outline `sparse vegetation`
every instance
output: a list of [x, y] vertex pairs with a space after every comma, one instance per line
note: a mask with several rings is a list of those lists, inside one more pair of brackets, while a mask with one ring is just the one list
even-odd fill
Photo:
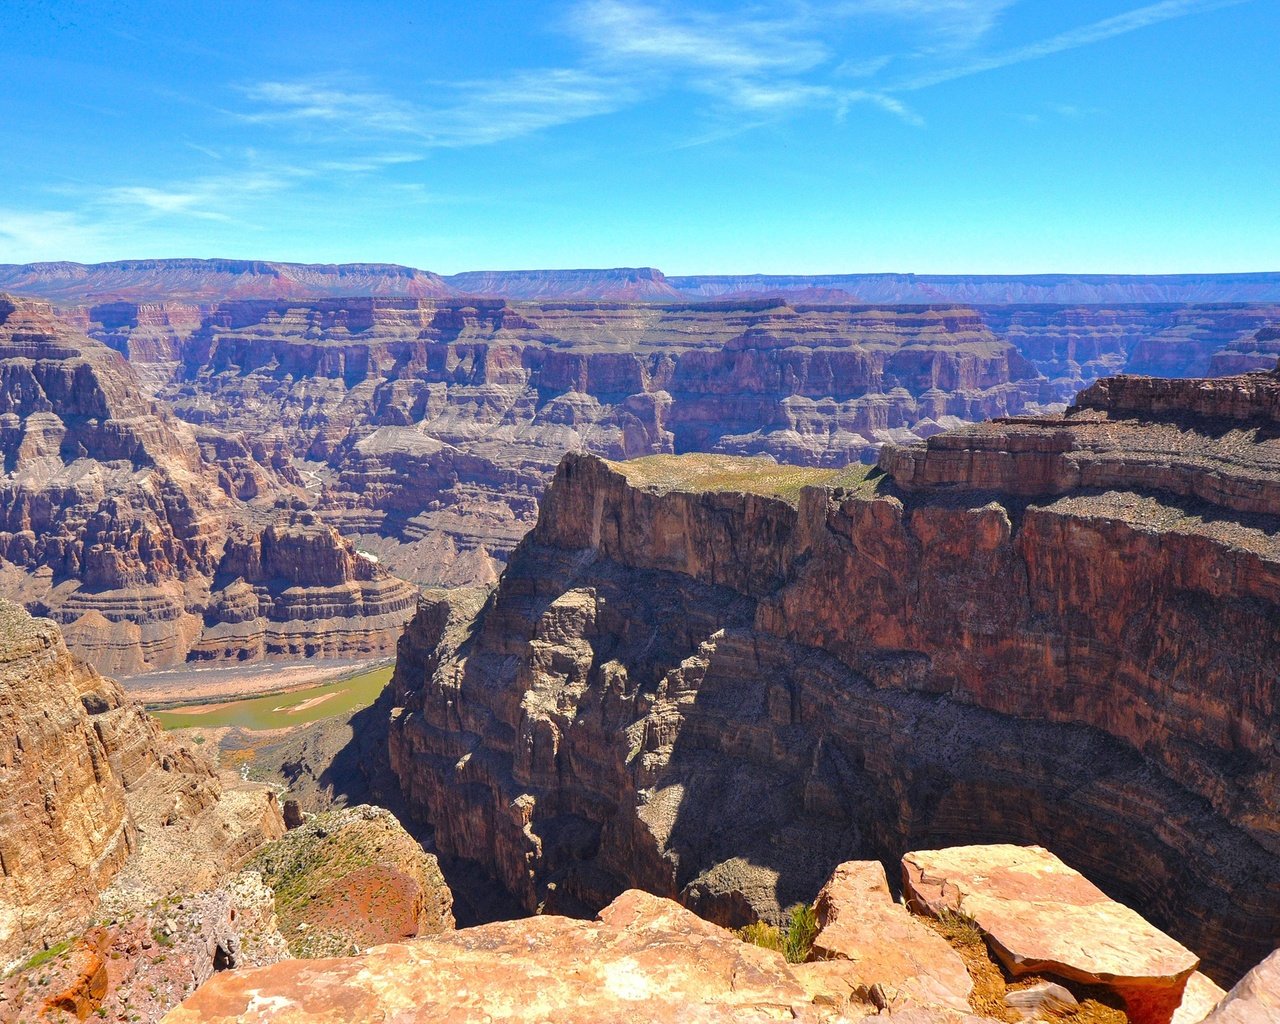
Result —
[[745, 942], [782, 953], [789, 963], [803, 963], [809, 958], [818, 930], [816, 914], [812, 906], [799, 903], [788, 909], [784, 928], [780, 928], [762, 921], [758, 921], [737, 930], [736, 934]]
[[753, 494], [779, 498], [794, 506], [798, 504], [801, 492], [805, 486], [823, 486], [850, 489], [862, 487], [875, 472], [871, 467], [856, 465], [841, 469], [821, 469], [782, 465], [766, 457], [747, 458], [709, 454], [686, 454], [681, 456], [663, 455], [650, 456], [611, 465], [625, 474], [631, 485], [663, 491], [704, 491]]
[[1070, 1018], [1072, 1024], [1128, 1024], [1128, 1018], [1119, 999], [1113, 992], [1069, 982], [1061, 978], [1031, 975], [1014, 978], [990, 952], [982, 931], [973, 918], [960, 910], [944, 909], [939, 917], [923, 916], [919, 919], [942, 935], [960, 955], [974, 983], [970, 1003], [975, 1013], [1011, 1024], [1019, 1024], [1023, 1018], [1005, 1003], [1005, 993], [1048, 981], [1066, 985], [1079, 1000], [1081, 1006]]
[[36, 953], [16, 969], [12, 974], [18, 974], [47, 964], [68, 950], [76, 939], [67, 939]]

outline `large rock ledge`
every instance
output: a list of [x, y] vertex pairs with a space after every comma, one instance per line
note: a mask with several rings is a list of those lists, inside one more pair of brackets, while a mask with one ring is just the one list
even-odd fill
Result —
[[[967, 865], [995, 876], [993, 891], [1010, 882], [1009, 864], [1028, 869], [1012, 885], [1024, 902], [1024, 919], [1016, 936], [986, 912], [932, 925], [893, 901], [878, 862], [840, 864], [825, 886], [816, 908], [821, 927], [811, 949], [795, 948], [789, 954], [749, 944], [674, 903], [637, 890], [622, 892], [592, 922], [550, 915], [491, 924], [369, 950], [355, 958], [287, 962], [215, 976], [166, 1018], [167, 1024], [283, 1024], [335, 1020], [543, 1022], [809, 1021], [848, 1024], [878, 1020], [940, 1024], [994, 1024], [1022, 1019], [1017, 1007], [1037, 1006], [1047, 993], [1086, 1020], [1108, 1019], [1143, 1024], [1199, 1024], [1225, 994], [1193, 971], [1197, 958], [1137, 916], [1093, 890], [1087, 881], [1040, 848], [974, 847], [908, 854], [903, 866], [910, 878], [924, 861]], [[1034, 978], [1002, 977], [985, 946], [1023, 959], [1065, 931], [1070, 961], [1041, 966]], [[1222, 1006], [1241, 1024], [1267, 1019], [1246, 1014], [1267, 1007], [1266, 962]], [[1075, 960], [1118, 966], [1115, 977], [1076, 971]], [[925, 912], [946, 914], [944, 907], [928, 905]]]
[[1107, 383], [1068, 416], [987, 423], [884, 454], [880, 472], [778, 471], [768, 463], [700, 456], [612, 464], [590, 456], [568, 455], [495, 593], [446, 595], [424, 605], [401, 642], [390, 753], [404, 791], [446, 852], [482, 860], [529, 908], [594, 911], [631, 885], [676, 898], [722, 924], [777, 918], [789, 902], [811, 900], [836, 863], [853, 856], [895, 861], [905, 849], [979, 842], [1042, 843], [1202, 955], [1216, 980], [1231, 982], [1280, 942], [1280, 768], [1275, 748], [1280, 568], [1280, 447], [1265, 424], [1280, 386], [1274, 373], [1236, 380], [1182, 383], [1174, 412], [1135, 399], [1142, 382]]

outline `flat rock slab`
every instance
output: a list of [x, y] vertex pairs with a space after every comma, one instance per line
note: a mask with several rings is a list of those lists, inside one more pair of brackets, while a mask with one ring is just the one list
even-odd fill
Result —
[[1205, 1019], [1205, 1024], [1280, 1024], [1280, 951], [1278, 949], [1247, 974], [1225, 997], [1214, 1012]]
[[167, 1024], [265, 1024], [298, 1024], [319, 1021], [395, 1021], [399, 1024], [472, 1024], [477, 1021], [582, 1024], [609, 1021], [645, 1022], [814, 1021], [835, 1016], [820, 1013], [779, 954], [753, 946], [671, 902], [631, 889], [618, 898], [593, 922], [546, 916], [480, 926], [413, 942], [378, 947], [359, 957], [322, 960], [288, 960], [269, 967], [218, 974], [166, 1017]]
[[816, 908], [820, 928], [813, 947], [814, 955], [824, 963], [812, 965], [826, 973], [843, 975], [854, 990], [880, 984], [892, 1009], [912, 1004], [944, 1006], [964, 1012], [970, 1011], [969, 997], [974, 985], [959, 954], [938, 934], [912, 917], [908, 910], [893, 900], [882, 865], [874, 861], [849, 861], [838, 866], [818, 896]]
[[946, 909], [958, 910], [973, 918], [985, 934], [993, 951], [1013, 975], [1049, 973], [1077, 982], [1109, 986], [1124, 999], [1130, 1020], [1137, 1024], [1168, 1024], [1182, 1001], [1187, 982], [1199, 963], [1199, 958], [1130, 909], [1114, 901], [1080, 874], [1044, 848], [1000, 844], [914, 852], [903, 857], [905, 893], [914, 910], [937, 914]]

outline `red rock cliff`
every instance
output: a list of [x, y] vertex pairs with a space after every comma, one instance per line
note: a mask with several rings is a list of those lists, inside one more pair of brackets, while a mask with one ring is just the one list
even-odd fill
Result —
[[458, 595], [426, 605], [401, 641], [391, 755], [407, 797], [434, 827], [441, 849], [483, 861], [530, 907], [596, 908], [630, 884], [675, 897], [715, 919], [735, 924], [812, 895], [839, 859], [956, 842], [1041, 842], [1196, 949], [1220, 978], [1232, 979], [1280, 942], [1280, 847], [1274, 621], [1280, 596], [1279, 502], [1280, 454], [1271, 424], [1280, 378], [1267, 374], [1212, 382], [1118, 379], [1096, 385], [1067, 416], [996, 421], [887, 451], [870, 477], [695, 457], [617, 464], [569, 455], [544, 499], [537, 528], [518, 549], [493, 595]]

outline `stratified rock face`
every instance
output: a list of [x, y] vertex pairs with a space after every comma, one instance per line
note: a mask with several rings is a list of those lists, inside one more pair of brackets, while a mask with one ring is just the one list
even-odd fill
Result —
[[305, 657], [342, 657], [377, 655], [388, 651], [417, 604], [417, 589], [391, 575], [371, 558], [357, 552], [354, 546], [312, 512], [294, 510], [261, 531], [234, 530], [229, 538], [213, 585], [228, 581], [213, 591], [205, 610], [205, 628], [188, 652], [188, 660], [255, 658], [289, 655]]
[[699, 301], [783, 296], [790, 300], [898, 304], [973, 303], [1130, 304], [1139, 303], [1232, 303], [1280, 300], [1280, 273], [1155, 275], [923, 275], [903, 273], [808, 275], [705, 275], [668, 277], [655, 268], [610, 268], [575, 270], [472, 271], [446, 276], [390, 264], [311, 265], [265, 261], [154, 259], [84, 265], [70, 262], [0, 265], [0, 289], [77, 305], [112, 302], [215, 301], [242, 297], [407, 296], [412, 297], [458, 295], [550, 300], [668, 302], [680, 299]]
[[1272, 428], [1280, 378], [1178, 382], [1122, 378], [1095, 385], [1068, 416], [997, 421], [885, 452], [880, 473], [810, 471], [808, 489], [759, 463], [671, 458], [615, 464], [569, 455], [493, 595], [460, 594], [425, 604], [400, 644], [390, 753], [407, 798], [434, 827], [440, 849], [484, 861], [528, 907], [598, 908], [628, 885], [675, 897], [712, 919], [735, 926], [815, 894], [836, 863], [859, 856], [894, 861], [906, 850], [978, 842], [1041, 843], [1204, 957], [1209, 975], [1231, 981], [1280, 940], [1280, 835], [1274, 621], [1280, 596], [1279, 444]]
[[368, 947], [452, 929], [452, 897], [435, 857], [425, 852], [388, 810], [365, 805], [320, 814], [259, 850], [250, 864], [274, 890], [277, 911], [292, 956], [317, 957], [353, 954]]
[[1211, 360], [1210, 373], [1214, 376], [1224, 376], [1274, 368], [1280, 356], [1280, 327], [1266, 327], [1237, 340], [1214, 353]]
[[119, 689], [71, 656], [52, 622], [34, 619], [9, 602], [0, 602], [0, 788], [5, 797], [0, 802], [0, 967], [9, 965], [26, 947], [60, 937], [86, 914], [136, 844], [136, 831], [125, 804], [125, 785], [152, 768], [156, 759], [154, 726], [135, 708], [125, 705]]
[[0, 585], [5, 595], [62, 624], [69, 645], [105, 671], [124, 675], [183, 662], [191, 657], [246, 657], [296, 653], [346, 656], [387, 651], [413, 608], [416, 594], [315, 519], [294, 513], [295, 495], [274, 506], [275, 496], [305, 493], [302, 480], [279, 452], [247, 436], [190, 426], [170, 416], [147, 395], [147, 389], [120, 355], [65, 326], [44, 304], [0, 300], [0, 452], [5, 460], [0, 485]]
[[1090, 881], [1043, 848], [990, 845], [908, 853], [903, 859], [904, 893], [910, 907], [930, 913], [963, 912], [982, 929], [991, 948], [1013, 976], [1047, 973], [1077, 982], [1110, 987], [1124, 1000], [1127, 1014], [1134, 1024], [1168, 1024], [1181, 1003], [1188, 980], [1198, 965], [1198, 957], [1128, 908], [1110, 899]]
[[1077, 391], [1101, 377], [1123, 372], [1170, 377], [1216, 376], [1274, 367], [1277, 354], [1265, 363], [1255, 358], [1244, 360], [1228, 356], [1242, 348], [1255, 351], [1250, 341], [1258, 330], [1280, 324], [1280, 306], [1274, 301], [1247, 305], [1172, 305], [1148, 300], [1139, 304], [1058, 306], [986, 305], [979, 309], [984, 322], [996, 335], [1014, 345], [1019, 353], [1048, 378], [1061, 401], [1070, 401]]
[[671, 903], [634, 890], [623, 894], [593, 922], [546, 916], [467, 929], [408, 944], [381, 946], [358, 958], [286, 961], [274, 966], [216, 976], [166, 1018], [168, 1024], [227, 1022], [289, 1024], [322, 1020], [394, 1020], [408, 1024], [431, 1022], [599, 1022], [742, 1022], [834, 1020], [838, 1013], [817, 1009], [779, 954], [751, 946]]
[[123, 883], [153, 899], [173, 891], [201, 889], [223, 874], [235, 859], [284, 831], [274, 796], [261, 787], [244, 786], [240, 792], [228, 792], [204, 760], [170, 741], [140, 705], [126, 701], [118, 685], [70, 655], [53, 622], [35, 619], [9, 602], [0, 601], [0, 794], [0, 967], [8, 967], [25, 953], [74, 933], [97, 904], [102, 892]]
[[837, 466], [856, 461], [884, 442], [920, 437], [974, 418], [1033, 410], [1050, 397], [1034, 368], [991, 334], [970, 309], [793, 309], [762, 303], [743, 309], [548, 304], [514, 307], [499, 301], [354, 300], [225, 303], [189, 338], [183, 376], [160, 393], [188, 423], [255, 438], [263, 447], [292, 455], [323, 516], [400, 576], [433, 585], [487, 583], [535, 518], [537, 498], [566, 450], [589, 450], [614, 459], [687, 450], [769, 454], [782, 461]]
[[86, 265], [70, 262], [0, 265], [0, 289], [70, 304], [87, 305], [115, 302], [214, 302], [230, 298], [343, 295], [394, 295], [429, 296], [450, 294], [437, 274], [389, 264], [308, 265], [266, 261], [179, 259], [145, 259]]

